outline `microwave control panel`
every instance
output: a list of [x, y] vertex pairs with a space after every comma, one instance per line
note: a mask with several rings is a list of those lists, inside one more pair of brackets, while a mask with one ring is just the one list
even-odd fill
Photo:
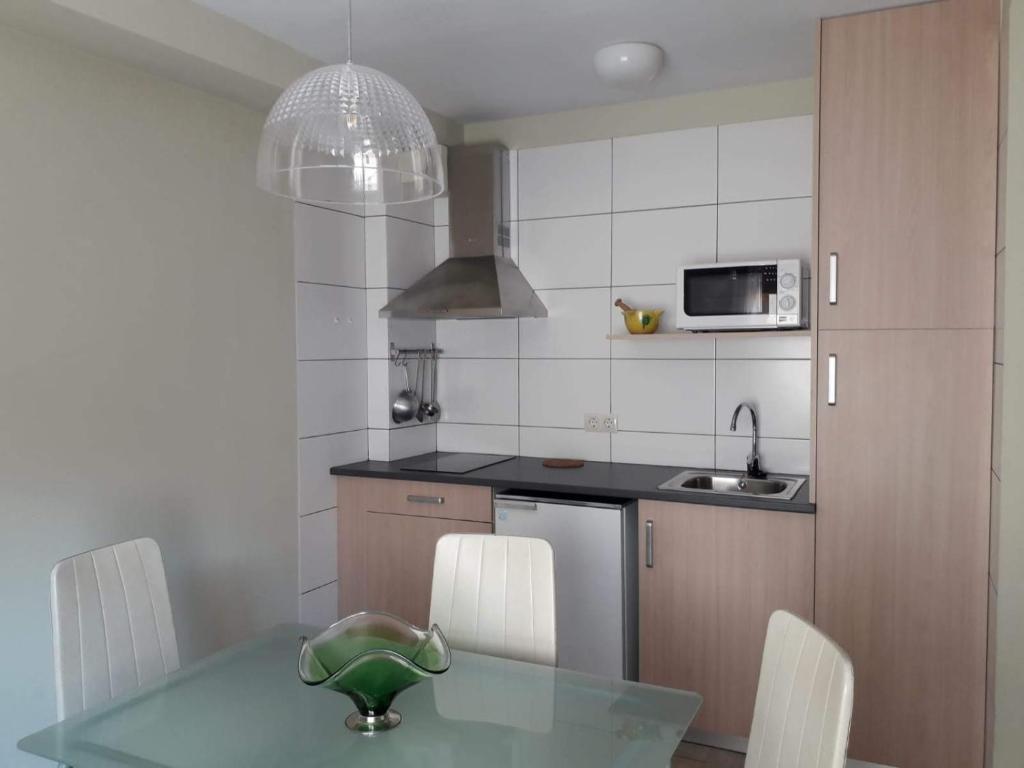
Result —
[[775, 278], [777, 297], [777, 326], [781, 328], [798, 327], [802, 326], [801, 295], [803, 285], [801, 263], [799, 259], [785, 259], [777, 261]]

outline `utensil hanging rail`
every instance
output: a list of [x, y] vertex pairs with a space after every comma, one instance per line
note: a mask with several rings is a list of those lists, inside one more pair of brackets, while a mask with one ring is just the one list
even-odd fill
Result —
[[413, 348], [399, 348], [392, 341], [389, 346], [389, 356], [391, 361], [397, 366], [408, 360], [412, 356], [424, 355], [435, 356], [442, 354], [445, 351], [432, 343], [429, 347]]

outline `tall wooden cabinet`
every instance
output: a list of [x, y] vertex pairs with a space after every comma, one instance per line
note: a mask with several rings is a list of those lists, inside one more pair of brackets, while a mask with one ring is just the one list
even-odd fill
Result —
[[847, 649], [854, 663], [855, 689], [851, 755], [886, 765], [981, 768], [986, 665], [989, 463], [992, 332], [988, 330], [827, 331], [819, 335], [819, 377], [827, 377], [827, 354], [837, 355], [836, 403], [818, 408], [818, 516], [816, 604], [815, 622]]
[[856, 673], [850, 757], [904, 768], [981, 768], [984, 757], [987, 566], [993, 327], [998, 0], [942, 0], [932, 3], [822, 21], [820, 33], [816, 433], [816, 528], [815, 621], [850, 653]]
[[750, 729], [766, 627], [771, 613], [780, 607], [809, 618], [813, 607], [814, 516], [797, 513], [661, 502], [641, 501], [639, 509], [639, 643], [640, 679], [644, 682], [697, 691], [705, 698], [694, 727], [719, 736], [747, 737]]
[[365, 610], [379, 610], [393, 613], [423, 628], [428, 622], [435, 545], [438, 539], [448, 533], [492, 533], [491, 489], [487, 487], [345, 477], [339, 479], [339, 616]]
[[957, 328], [991, 327], [993, 322], [998, 54], [998, 0], [942, 0], [934, 3], [824, 20], [820, 32], [819, 155], [819, 197], [818, 326], [823, 329]]

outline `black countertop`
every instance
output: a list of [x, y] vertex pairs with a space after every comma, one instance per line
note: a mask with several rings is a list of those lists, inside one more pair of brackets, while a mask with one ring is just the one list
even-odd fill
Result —
[[813, 514], [816, 506], [810, 502], [806, 482], [792, 501], [747, 496], [658, 490], [658, 486], [688, 467], [680, 467], [587, 461], [581, 469], [554, 469], [543, 467], [541, 458], [517, 457], [464, 474], [451, 474], [401, 470], [402, 464], [419, 456], [391, 462], [367, 461], [332, 467], [331, 475], [369, 477], [424, 482], [491, 486], [497, 490], [515, 489], [524, 491], [653, 500], [807, 513]]

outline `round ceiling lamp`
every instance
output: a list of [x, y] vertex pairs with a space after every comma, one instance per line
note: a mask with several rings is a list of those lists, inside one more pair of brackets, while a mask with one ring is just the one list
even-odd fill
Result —
[[652, 81], [661, 71], [664, 60], [664, 51], [658, 45], [644, 42], [624, 42], [607, 46], [598, 50], [594, 57], [594, 66], [597, 73], [603, 80], [615, 86], [627, 88], [644, 86]]
[[257, 184], [263, 190], [299, 201], [344, 204], [386, 204], [411, 202], [435, 197], [445, 190], [444, 154], [424, 109], [406, 88], [385, 73], [351, 62], [351, 1], [348, 7], [348, 54], [346, 63], [326, 66], [310, 72], [287, 87], [272, 108], [263, 127], [257, 163]]

